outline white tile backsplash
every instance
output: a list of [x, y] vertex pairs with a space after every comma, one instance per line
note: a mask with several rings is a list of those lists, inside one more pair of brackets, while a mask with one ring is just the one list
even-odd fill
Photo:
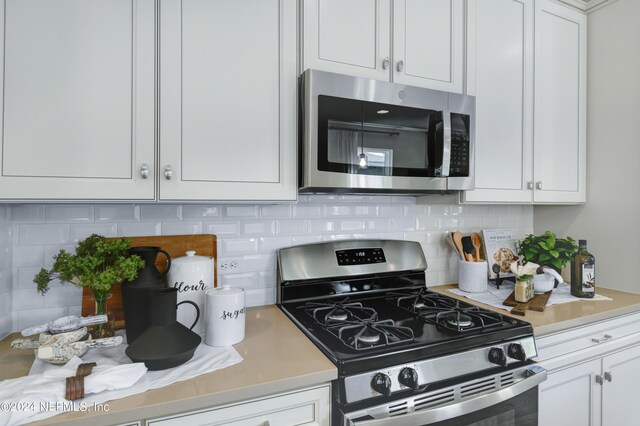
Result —
[[458, 205], [453, 197], [433, 196], [433, 203], [417, 204], [415, 198], [401, 196], [319, 195], [300, 195], [297, 204], [224, 205], [214, 204], [208, 205], [116, 204], [22, 205], [0, 206], [0, 336], [61, 316], [80, 313], [81, 290], [71, 285], [54, 283], [45, 297], [36, 293], [33, 276], [41, 266], [51, 267], [55, 255], [62, 249], [73, 252], [75, 241], [94, 232], [110, 236], [131, 236], [212, 233], [218, 235], [218, 264], [236, 262], [236, 268], [218, 272], [219, 283], [247, 289], [247, 305], [252, 306], [274, 303], [276, 291], [276, 250], [287, 246], [350, 238], [370, 239], [379, 238], [416, 240], [421, 243], [428, 263], [427, 278], [428, 285], [456, 282], [457, 278], [457, 260], [446, 243], [445, 235], [455, 229], [467, 232], [506, 225], [522, 236], [533, 231], [533, 211], [531, 206], [492, 206]]

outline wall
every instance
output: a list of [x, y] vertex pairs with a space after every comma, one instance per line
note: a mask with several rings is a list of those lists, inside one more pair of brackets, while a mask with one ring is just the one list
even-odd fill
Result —
[[[415, 240], [421, 242], [428, 262], [427, 283], [433, 285], [457, 281], [457, 260], [445, 242], [444, 234], [456, 228], [467, 232], [484, 228], [512, 228], [521, 236], [533, 231], [532, 207], [523, 206], [457, 206], [455, 197], [435, 195], [423, 198], [429, 204], [416, 204], [415, 197], [333, 196], [300, 196], [297, 204], [259, 205], [187, 205], [35, 204], [10, 206], [10, 214], [14, 237], [13, 256], [13, 293], [14, 331], [68, 314], [80, 314], [81, 290], [71, 285], [56, 283], [45, 296], [37, 295], [32, 279], [40, 267], [51, 267], [53, 257], [61, 248], [72, 250], [75, 242], [95, 232], [107, 236], [125, 236], [212, 233], [218, 235], [218, 265], [219, 281], [247, 289], [249, 306], [275, 303], [275, 249], [292, 245], [343, 238], [382, 238]], [[236, 270], [221, 271], [220, 263], [237, 262]]]
[[640, 115], [640, 27], [637, 22], [640, 15], [640, 3], [636, 0], [618, 0], [588, 15], [588, 101], [587, 202], [584, 206], [562, 207], [534, 207], [534, 228], [537, 234], [547, 229], [579, 239], [587, 239], [589, 251], [595, 255], [597, 284], [607, 287], [640, 294], [640, 282], [635, 266], [638, 262], [634, 247], [640, 239], [640, 168], [637, 163], [640, 158], [640, 140], [636, 126]]
[[4, 337], [13, 330], [12, 311], [12, 298], [13, 294], [12, 283], [12, 247], [13, 243], [12, 234], [12, 228], [9, 222], [9, 208], [5, 206], [0, 206], [0, 339]]

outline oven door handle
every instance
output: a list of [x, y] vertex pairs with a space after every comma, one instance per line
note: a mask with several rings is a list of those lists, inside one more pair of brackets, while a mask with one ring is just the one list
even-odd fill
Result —
[[[367, 426], [371, 425], [380, 426], [396, 426], [402, 424], [420, 424], [424, 425], [455, 418], [481, 410], [501, 403], [519, 395], [537, 386], [547, 378], [547, 371], [537, 365], [535, 370], [531, 370], [530, 376], [508, 387], [503, 388], [497, 391], [470, 399], [451, 404], [418, 411], [412, 413], [391, 417], [369, 420], [360, 420], [349, 418], [345, 415], [345, 425], [352, 426]], [[356, 416], [361, 417], [362, 411]], [[374, 407], [371, 411], [375, 411]]]

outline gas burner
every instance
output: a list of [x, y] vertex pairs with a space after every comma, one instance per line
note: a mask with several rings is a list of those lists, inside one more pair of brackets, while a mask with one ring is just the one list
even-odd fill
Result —
[[387, 299], [398, 306], [413, 313], [420, 313], [426, 309], [439, 308], [451, 309], [455, 306], [455, 302], [450, 298], [446, 296], [426, 290], [426, 288], [422, 288], [418, 292], [414, 291], [404, 292], [391, 292], [387, 295]]
[[395, 325], [394, 320], [375, 321], [366, 320], [362, 321], [352, 321], [342, 325], [336, 325], [328, 328], [328, 330], [341, 340], [345, 344], [353, 349], [360, 350], [389, 346], [404, 343], [410, 343], [414, 341], [414, 337], [412, 329], [408, 327]]
[[360, 302], [350, 302], [347, 298], [340, 301], [333, 302], [329, 301], [323, 303], [309, 302], [304, 305], [304, 310], [315, 319], [315, 321], [324, 326], [340, 325], [348, 321], [353, 321], [376, 320], [378, 315], [375, 309], [364, 307]]
[[460, 312], [455, 313], [455, 311], [445, 315], [445, 321], [452, 326], [461, 328], [465, 328], [473, 326], [473, 322], [471, 317]]

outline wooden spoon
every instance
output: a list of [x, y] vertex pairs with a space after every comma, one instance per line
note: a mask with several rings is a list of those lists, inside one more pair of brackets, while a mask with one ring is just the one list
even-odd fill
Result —
[[463, 247], [462, 242], [462, 234], [458, 231], [456, 231], [452, 233], [452, 239], [457, 250], [462, 260], [465, 260]]
[[482, 243], [481, 236], [477, 233], [472, 233], [471, 236], [472, 243], [475, 250], [475, 257], [477, 262], [480, 262], [480, 250]]

